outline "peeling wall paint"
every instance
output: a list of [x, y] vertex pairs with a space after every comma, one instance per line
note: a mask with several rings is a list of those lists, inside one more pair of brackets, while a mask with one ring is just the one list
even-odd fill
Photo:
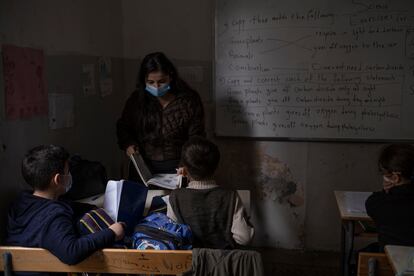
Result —
[[290, 248], [303, 249], [305, 244], [305, 234], [304, 230], [305, 210], [306, 152], [306, 145], [298, 146], [293, 154], [291, 149], [288, 153], [283, 145], [269, 142], [253, 143], [249, 142], [231, 143], [220, 144], [222, 155], [221, 164], [225, 164], [218, 174], [219, 183], [223, 183], [235, 189], [249, 189], [251, 193], [252, 207], [251, 218], [256, 230], [254, 245], [261, 246]]

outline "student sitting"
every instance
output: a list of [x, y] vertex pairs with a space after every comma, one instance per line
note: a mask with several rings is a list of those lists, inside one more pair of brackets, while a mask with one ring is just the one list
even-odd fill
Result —
[[220, 187], [216, 183], [213, 176], [219, 162], [220, 154], [216, 145], [204, 138], [200, 137], [194, 137], [189, 139], [184, 145], [182, 151], [182, 162], [183, 168], [179, 169], [181, 173], [189, 179], [188, 188], [177, 189], [172, 191], [169, 197], [169, 203], [167, 207], [167, 215], [174, 220], [180, 223], [188, 224], [193, 232], [193, 247], [200, 247], [222, 249], [228, 249], [235, 248], [237, 244], [242, 245], [247, 245], [250, 241], [254, 233], [253, 227], [249, 224], [244, 207], [236, 191], [230, 191]]
[[111, 246], [115, 240], [123, 239], [124, 231], [122, 223], [114, 223], [110, 227], [99, 232], [83, 236], [79, 236], [75, 227], [77, 215], [83, 215], [74, 213], [83, 208], [75, 208], [68, 203], [58, 199], [62, 195], [70, 189], [72, 180], [68, 164], [69, 154], [64, 148], [52, 145], [35, 147], [27, 153], [22, 163], [22, 173], [25, 180], [33, 189], [33, 193], [23, 192], [9, 210], [6, 243], [11, 246], [39, 247], [45, 248], [66, 264], [76, 264], [97, 250]]
[[378, 165], [383, 178], [383, 188], [380, 192], [375, 192], [366, 200], [366, 209], [368, 214], [374, 221], [376, 225], [378, 233], [379, 246], [378, 250], [383, 251], [385, 245], [391, 244], [394, 245], [401, 245], [414, 246], [414, 185], [413, 181], [414, 177], [414, 147], [407, 144], [393, 144], [384, 148], [379, 156]]

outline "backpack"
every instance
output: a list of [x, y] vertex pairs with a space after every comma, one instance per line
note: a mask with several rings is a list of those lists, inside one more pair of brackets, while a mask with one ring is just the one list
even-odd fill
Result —
[[[97, 208], [99, 209], [94, 209], [84, 214], [82, 218], [78, 221], [77, 228], [80, 235], [86, 235], [98, 232], [104, 229], [108, 228], [114, 223], [115, 223], [112, 219], [103, 208]], [[113, 247], [116, 248], [122, 248], [126, 249], [127, 248], [125, 240], [121, 241], [114, 242]]]
[[70, 200], [76, 200], [89, 197], [100, 194], [103, 194], [105, 191], [107, 180], [107, 176], [105, 167], [99, 162], [95, 161], [91, 161], [83, 159], [78, 155], [75, 155], [70, 158], [69, 163], [69, 169], [71, 173], [73, 181], [72, 188], [65, 194], [61, 197]]
[[78, 228], [81, 235], [87, 235], [93, 233], [95, 233], [107, 228], [114, 223], [114, 222], [111, 217], [107, 214], [105, 210], [101, 208], [98, 208], [85, 213], [78, 223]]
[[144, 219], [135, 227], [135, 231], [132, 238], [132, 247], [135, 249], [146, 250], [144, 249], [167, 250], [186, 250], [192, 248], [192, 235], [190, 227], [185, 224], [180, 224], [175, 222], [164, 214], [162, 213], [153, 213]]

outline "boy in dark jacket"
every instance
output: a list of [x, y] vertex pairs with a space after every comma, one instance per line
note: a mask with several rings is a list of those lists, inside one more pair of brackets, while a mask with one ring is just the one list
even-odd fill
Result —
[[26, 155], [22, 163], [22, 173], [25, 180], [33, 189], [33, 193], [23, 192], [9, 210], [6, 243], [12, 246], [39, 247], [46, 249], [66, 264], [75, 264], [81, 261], [98, 249], [111, 246], [114, 241], [122, 239], [124, 234], [123, 223], [114, 223], [110, 227], [99, 232], [83, 236], [79, 236], [75, 227], [77, 218], [87, 211], [88, 206], [68, 203], [58, 199], [62, 195], [70, 189], [72, 180], [68, 164], [69, 154], [64, 148], [52, 145], [38, 146], [30, 150]]

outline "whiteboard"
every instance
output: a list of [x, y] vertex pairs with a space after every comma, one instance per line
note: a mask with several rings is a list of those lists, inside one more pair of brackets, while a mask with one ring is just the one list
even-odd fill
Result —
[[215, 86], [216, 120], [215, 129], [217, 135], [232, 136], [314, 139], [409, 140], [414, 138], [414, 55], [414, 1], [320, 0], [311, 1], [285, 0], [217, 0], [216, 5], [215, 28]]

